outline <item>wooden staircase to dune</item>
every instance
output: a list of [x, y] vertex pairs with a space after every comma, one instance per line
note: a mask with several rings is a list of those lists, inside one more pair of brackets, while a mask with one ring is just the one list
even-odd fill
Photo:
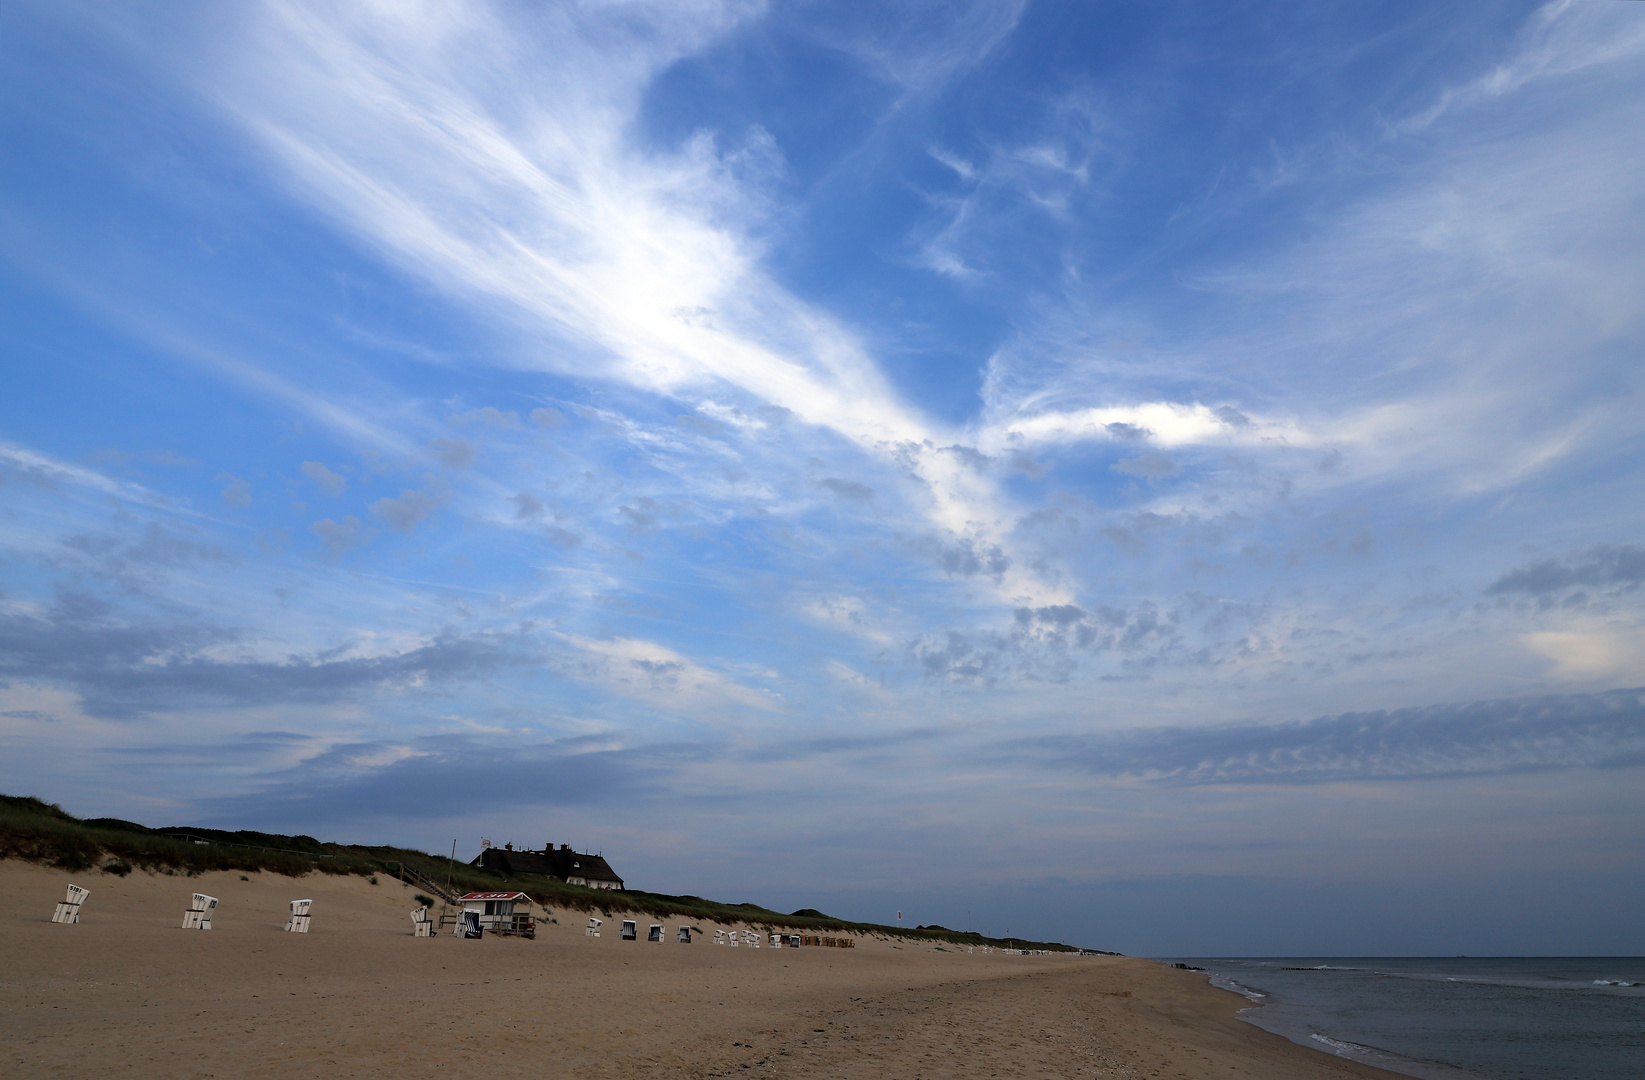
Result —
[[446, 904], [455, 904], [455, 897], [447, 888], [416, 869], [401, 862], [399, 866], [398, 876], [400, 880], [416, 886], [426, 891]]

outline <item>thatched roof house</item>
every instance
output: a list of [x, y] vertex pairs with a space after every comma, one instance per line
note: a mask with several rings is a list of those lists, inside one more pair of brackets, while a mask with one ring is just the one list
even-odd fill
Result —
[[551, 844], [541, 851], [514, 850], [510, 847], [486, 847], [470, 864], [482, 868], [496, 870], [508, 875], [533, 874], [557, 878], [568, 883], [599, 889], [624, 889], [624, 883], [602, 856], [573, 851], [569, 845], [561, 845], [557, 850]]

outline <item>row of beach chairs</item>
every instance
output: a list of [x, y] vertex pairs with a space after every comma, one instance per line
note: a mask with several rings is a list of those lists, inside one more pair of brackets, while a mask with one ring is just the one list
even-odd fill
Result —
[[[856, 943], [854, 938], [770, 933], [768, 945], [772, 948], [814, 946], [853, 948]], [[714, 929], [713, 944], [731, 947], [739, 946], [757, 948], [761, 947], [763, 934], [748, 930], [730, 930]], [[638, 923], [633, 920], [622, 920], [620, 927], [620, 940], [638, 940]], [[659, 943], [665, 941], [665, 927], [661, 924], [650, 924], [646, 938], [648, 942]], [[696, 927], [680, 926], [676, 928], [676, 943], [690, 944], [692, 932], [701, 933]], [[600, 937], [604, 920], [590, 916], [585, 932], [586, 937]]]
[[[212, 930], [212, 918], [220, 899], [206, 894], [194, 893], [183, 917], [181, 929]], [[81, 908], [90, 894], [89, 890], [70, 884], [67, 888], [65, 900], [58, 902], [51, 920], [55, 923], [75, 924], [80, 922]], [[311, 899], [291, 901], [288, 921], [284, 929], [289, 932], [304, 933], [309, 932]]]
[[[182, 928], [210, 930], [219, 898], [195, 892], [183, 917]], [[855, 939], [804, 935], [769, 933], [770, 948], [814, 946], [851, 948], [855, 946]], [[70, 884], [64, 901], [58, 902], [51, 921], [57, 923], [79, 923], [81, 906], [90, 895], [89, 890]], [[716, 945], [760, 948], [763, 935], [749, 930], [738, 931], [715, 929], [712, 936]], [[292, 900], [285, 932], [308, 933], [310, 928], [312, 899]], [[416, 938], [434, 938], [437, 928], [426, 905], [410, 912]], [[478, 916], [473, 912], [462, 912], [474, 918], [460, 921], [455, 932], [460, 936], [478, 938], [480, 933]], [[638, 940], [638, 929], [636, 920], [621, 920], [620, 935], [621, 940]], [[675, 941], [682, 944], [691, 943], [693, 933], [702, 933], [697, 927], [676, 926]], [[646, 941], [658, 943], [665, 941], [665, 927], [661, 924], [649, 924]], [[590, 916], [584, 936], [600, 938], [603, 920]]]

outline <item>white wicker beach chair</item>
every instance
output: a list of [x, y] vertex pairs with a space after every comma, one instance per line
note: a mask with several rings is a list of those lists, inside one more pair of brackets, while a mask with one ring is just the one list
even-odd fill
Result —
[[310, 911], [312, 903], [311, 899], [290, 901], [290, 914], [285, 928], [286, 932], [308, 933], [310, 925]]
[[65, 900], [57, 903], [51, 921], [55, 923], [71, 924], [80, 922], [80, 908], [84, 901], [89, 895], [89, 891], [71, 883], [67, 888]]
[[584, 936], [597, 938], [601, 936], [600, 928], [603, 924], [603, 920], [590, 916]]
[[191, 900], [190, 907], [184, 914], [182, 928], [210, 930], [212, 926], [212, 916], [219, 899], [205, 894], [193, 893]]
[[664, 927], [660, 924], [651, 924], [649, 927], [647, 941], [661, 943], [663, 940], [663, 935]]
[[679, 926], [676, 932], [676, 942], [687, 944], [691, 943], [691, 930], [689, 927]]

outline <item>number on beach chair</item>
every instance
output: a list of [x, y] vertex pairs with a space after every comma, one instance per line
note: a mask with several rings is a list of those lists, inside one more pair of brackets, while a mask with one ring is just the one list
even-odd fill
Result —
[[80, 908], [84, 901], [89, 895], [89, 891], [71, 883], [67, 888], [65, 900], [57, 903], [51, 921], [55, 923], [74, 924], [79, 922]]

